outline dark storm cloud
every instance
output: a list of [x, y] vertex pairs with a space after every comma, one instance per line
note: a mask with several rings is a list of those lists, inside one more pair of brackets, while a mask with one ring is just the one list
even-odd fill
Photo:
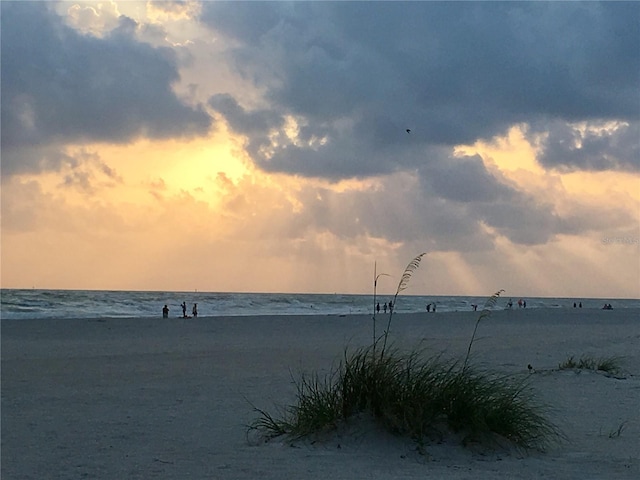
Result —
[[609, 170], [632, 171], [640, 171], [640, 122], [634, 122], [630, 124], [621, 125], [609, 131], [603, 127], [596, 129], [581, 129], [574, 125], [563, 123], [554, 124], [549, 127], [540, 144], [541, 154], [538, 158], [539, 162], [549, 168], [559, 167], [565, 170], [591, 170], [600, 171]]
[[481, 158], [477, 155], [472, 157], [450, 158], [433, 165], [423, 173], [424, 178], [429, 182], [432, 188], [440, 197], [450, 200], [462, 202], [477, 202], [484, 203], [498, 200], [507, 201], [513, 199], [517, 192], [502, 183], [488, 172]]
[[[227, 116], [234, 130], [249, 136], [249, 152], [263, 169], [334, 178], [383, 173], [416, 165], [419, 148], [464, 144], [502, 134], [512, 124], [536, 122], [637, 121], [639, 116], [640, 34], [637, 20], [640, 13], [640, 4], [633, 2], [366, 2], [259, 3], [215, 2], [203, 4], [202, 21], [218, 32], [232, 39], [235, 46], [228, 53], [238, 72], [261, 88], [269, 105], [260, 115], [291, 116], [304, 120], [304, 136], [327, 139], [323, 144], [282, 142], [272, 146], [268, 131], [255, 131], [251, 111]], [[568, 164], [575, 168], [602, 168], [590, 161], [578, 162], [569, 154], [545, 158], [546, 163], [560, 166]], [[633, 163], [633, 150], [620, 148], [615, 165]], [[410, 138], [403, 134], [410, 127]]]
[[172, 84], [178, 80], [177, 62], [173, 51], [138, 42], [134, 39], [135, 21], [121, 16], [119, 26], [103, 38], [80, 34], [63, 23], [46, 2], [2, 2], [2, 141], [3, 173], [56, 167], [60, 162], [57, 146], [72, 142], [99, 141], [124, 142], [140, 136], [162, 138], [205, 133], [210, 125], [210, 117], [200, 108], [193, 108], [182, 103], [172, 90]]

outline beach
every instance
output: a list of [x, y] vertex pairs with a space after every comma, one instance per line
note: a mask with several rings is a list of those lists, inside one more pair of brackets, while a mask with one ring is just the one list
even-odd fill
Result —
[[[340, 361], [346, 349], [371, 344], [373, 319], [367, 315], [330, 315], [175, 318], [4, 320], [2, 324], [2, 448], [1, 471], [3, 480], [87, 478], [110, 479], [281, 479], [286, 478], [327, 479], [445, 478], [449, 479], [542, 478], [567, 479], [631, 479], [640, 477], [640, 311], [636, 309], [538, 309], [498, 310], [480, 323], [472, 352], [472, 364], [510, 375], [527, 376], [540, 399], [550, 407], [548, 415], [561, 430], [565, 438], [544, 452], [469, 448], [455, 444], [428, 444], [419, 452], [414, 442], [387, 434], [367, 425], [355, 425], [315, 441], [276, 439], [263, 443], [247, 433], [247, 425], [257, 418], [255, 407], [277, 414], [277, 406], [295, 402], [293, 378], [301, 372], [326, 372]], [[424, 348], [429, 352], [460, 358], [465, 355], [479, 312], [422, 313], [394, 315], [389, 338], [397, 348]], [[558, 369], [558, 365], [570, 356], [621, 357], [622, 372], [614, 375], [588, 370]], [[378, 334], [386, 327], [387, 317], [380, 314], [376, 323]]]

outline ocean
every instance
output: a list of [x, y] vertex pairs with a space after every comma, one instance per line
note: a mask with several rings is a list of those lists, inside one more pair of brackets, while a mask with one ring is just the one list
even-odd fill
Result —
[[[178, 317], [182, 315], [181, 303], [186, 302], [189, 316], [194, 303], [198, 304], [199, 317], [262, 315], [321, 315], [371, 314], [374, 304], [373, 295], [330, 294], [242, 293], [110, 291], [11, 289], [1, 289], [0, 294], [0, 319], [109, 318], [136, 318], [162, 316], [162, 309], [165, 304], [170, 308], [169, 317]], [[488, 297], [462, 296], [418, 296], [400, 294], [397, 299], [395, 312], [400, 313], [426, 312], [426, 304], [436, 304], [438, 312], [470, 311], [475, 303], [480, 311]], [[607, 302], [615, 308], [640, 308], [640, 299], [606, 299], [526, 298], [526, 308], [573, 308], [573, 302], [582, 302], [583, 308], [601, 308]], [[504, 296], [497, 301], [495, 309], [508, 308], [507, 303], [512, 300], [514, 309], [518, 308], [517, 299]], [[392, 299], [392, 295], [379, 295], [377, 299], [382, 309], [384, 303]]]

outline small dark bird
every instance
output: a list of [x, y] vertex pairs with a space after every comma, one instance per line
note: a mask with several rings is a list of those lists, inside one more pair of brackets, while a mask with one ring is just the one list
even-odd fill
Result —
[[406, 129], [406, 131], [409, 135], [411, 132], [411, 130], [410, 129]]

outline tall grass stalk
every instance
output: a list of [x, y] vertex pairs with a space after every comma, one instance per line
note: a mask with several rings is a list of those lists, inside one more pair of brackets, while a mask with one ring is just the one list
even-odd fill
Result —
[[396, 292], [393, 298], [393, 306], [390, 310], [386, 329], [383, 336], [383, 340], [382, 349], [380, 354], [381, 360], [384, 355], [386, 347], [392, 319], [395, 308], [398, 295], [408, 287], [409, 282], [413, 275], [420, 265], [422, 258], [427, 253], [423, 252], [410, 261], [403, 273], [397, 287]]
[[500, 296], [505, 290], [501, 289], [488, 298], [476, 322], [474, 329], [467, 351], [465, 359], [463, 365], [463, 370], [467, 368], [468, 362], [478, 327], [481, 321], [489, 317], [490, 317], [492, 310], [495, 306]]
[[373, 345], [372, 355], [375, 355], [375, 346], [377, 342], [376, 329], [377, 300], [377, 283], [379, 278], [383, 276], [391, 276], [385, 273], [377, 274], [377, 262], [374, 262], [374, 272], [373, 309], [372, 320], [373, 318], [372, 333], [372, 347]]

